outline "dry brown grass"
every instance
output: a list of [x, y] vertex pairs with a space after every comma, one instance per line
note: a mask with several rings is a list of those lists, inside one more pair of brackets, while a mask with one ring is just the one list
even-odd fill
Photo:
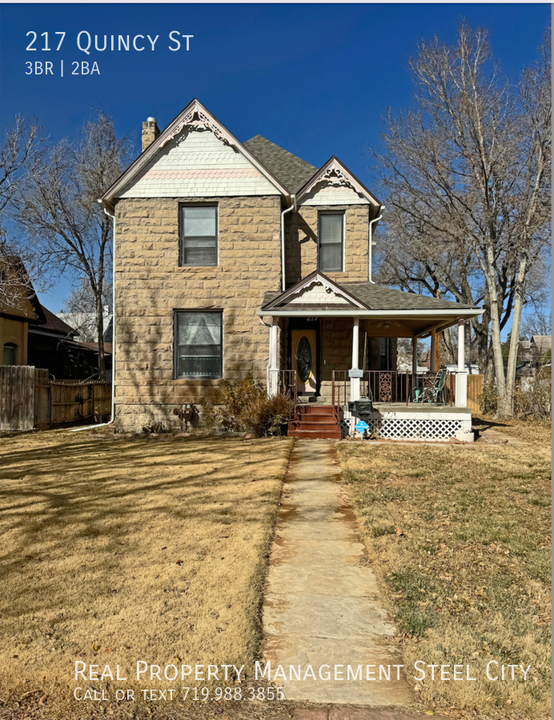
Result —
[[1, 490], [1, 650], [3, 698], [37, 690], [47, 695], [49, 705], [55, 698], [66, 699], [74, 687], [73, 670], [75, 660], [120, 668], [128, 679], [137, 658], [160, 664], [251, 664], [258, 651], [260, 634], [259, 607], [268, 549], [291, 442], [285, 439], [227, 440], [152, 438], [127, 438], [84, 432], [55, 431], [0, 440]]
[[[413, 683], [423, 709], [467, 713], [477, 712], [492, 718], [550, 717], [550, 427], [512, 422], [497, 430], [525, 438], [527, 444], [514, 445], [450, 446], [341, 443], [339, 449], [345, 480], [359, 517], [372, 565], [383, 581], [391, 614], [395, 616], [403, 638], [407, 668], [420, 659], [429, 664], [468, 664], [476, 671], [476, 682], [429, 681]], [[533, 666], [526, 681], [490, 682], [483, 673], [488, 660]]]
[[473, 416], [473, 426], [486, 432], [487, 427], [495, 431], [504, 435], [535, 444], [549, 446], [551, 441], [551, 422], [545, 421], [529, 421], [518, 419], [497, 419], [490, 415], [481, 414]]

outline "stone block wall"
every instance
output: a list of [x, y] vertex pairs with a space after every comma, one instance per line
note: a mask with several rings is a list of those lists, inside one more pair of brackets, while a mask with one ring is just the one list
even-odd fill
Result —
[[144, 426], [162, 422], [167, 426], [181, 426], [172, 410], [182, 403], [216, 399], [218, 381], [207, 379], [174, 379], [174, 310], [223, 310], [223, 378], [236, 380], [251, 372], [257, 381], [265, 383], [269, 349], [269, 332], [256, 315], [266, 291], [280, 289], [280, 198], [276, 196], [205, 198], [206, 203], [218, 204], [218, 231], [219, 263], [217, 267], [179, 267], [179, 204], [189, 202], [198, 203], [198, 198], [135, 198], [119, 200], [116, 206], [116, 256], [115, 390], [116, 424], [120, 429], [139, 430]]
[[297, 213], [290, 213], [285, 216], [286, 228], [286, 274], [287, 284], [295, 283], [317, 269], [317, 259], [318, 211], [345, 212], [345, 259], [344, 272], [330, 272], [325, 274], [338, 282], [368, 282], [369, 205], [358, 205], [300, 206]]

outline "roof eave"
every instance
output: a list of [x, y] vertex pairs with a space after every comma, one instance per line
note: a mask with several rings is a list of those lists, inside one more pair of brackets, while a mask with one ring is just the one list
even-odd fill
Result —
[[[349, 317], [372, 318], [402, 318], [407, 320], [420, 318], [451, 318], [453, 323], [458, 320], [471, 318], [482, 314], [483, 310], [479, 308], [469, 309], [462, 309], [455, 311], [448, 309], [429, 309], [367, 310], [352, 307], [347, 310], [310, 310], [308, 314], [312, 317]], [[261, 317], [265, 316], [288, 317], [306, 317], [307, 311], [265, 306], [259, 309], [256, 314]]]

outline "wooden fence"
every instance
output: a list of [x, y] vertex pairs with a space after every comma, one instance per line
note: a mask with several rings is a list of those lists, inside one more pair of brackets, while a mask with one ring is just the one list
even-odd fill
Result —
[[[484, 386], [484, 376], [469, 374], [467, 377], [467, 407], [476, 413], [480, 412], [479, 401], [479, 396], [482, 394]], [[455, 404], [455, 375], [453, 375], [452, 391], [450, 389], [447, 382], [446, 395], [446, 399], [448, 403], [450, 400], [450, 392], [452, 392], [452, 399]]]
[[467, 406], [474, 412], [480, 412], [479, 403], [479, 396], [482, 394], [484, 386], [484, 375], [473, 375], [471, 374], [467, 376]]
[[41, 430], [53, 427], [107, 418], [111, 411], [111, 383], [101, 383], [97, 381], [59, 381], [50, 378], [48, 370], [25, 366], [0, 366], [0, 431], [31, 430], [35, 428]]

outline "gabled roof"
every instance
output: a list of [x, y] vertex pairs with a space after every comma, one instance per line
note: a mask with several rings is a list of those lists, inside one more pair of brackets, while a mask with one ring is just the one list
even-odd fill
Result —
[[297, 192], [297, 202], [301, 203], [303, 198], [313, 190], [318, 183], [323, 182], [350, 186], [354, 190], [365, 197], [370, 203], [378, 207], [381, 205], [380, 201], [370, 192], [336, 156], [332, 156]]
[[261, 310], [266, 314], [272, 314], [268, 311], [284, 306], [291, 307], [290, 303], [294, 296], [298, 295], [307, 287], [315, 282], [321, 282], [350, 301], [353, 305], [357, 305], [361, 310], [378, 311], [449, 311], [453, 313], [473, 311], [469, 313], [474, 315], [478, 307], [403, 291], [366, 282], [337, 283], [317, 270], [284, 292], [265, 292]]
[[318, 169], [314, 166], [268, 140], [260, 135], [256, 136], [245, 142], [244, 146], [288, 189], [290, 193], [294, 193], [306, 184]]
[[[277, 307], [288, 306], [300, 298], [312, 285], [321, 284], [330, 295], [340, 296], [346, 304], [359, 309], [369, 310], [371, 308], [344, 288], [319, 271], [315, 271], [284, 292], [275, 294], [270, 293], [266, 293], [262, 307], [262, 310], [267, 311]], [[267, 298], [268, 295], [274, 295], [270, 298]]]
[[159, 135], [151, 144], [129, 167], [103, 195], [100, 202], [109, 209], [113, 209], [113, 201], [118, 193], [136, 177], [163, 147], [181, 132], [187, 125], [210, 129], [221, 141], [235, 148], [246, 157], [279, 192], [288, 197], [289, 193], [287, 188], [239, 141], [195, 98], [184, 109]]
[[[20, 286], [22, 291], [31, 305], [36, 318], [27, 317], [17, 314], [10, 313], [11, 307], [5, 302], [1, 303], [4, 307], [0, 309], [0, 314], [8, 315], [31, 323], [46, 323], [46, 318], [33, 285], [22, 260], [18, 255], [5, 255], [0, 260], [0, 273], [13, 273], [20, 278]], [[14, 311], [19, 308], [13, 306]], [[19, 279], [16, 283], [19, 284]]]

